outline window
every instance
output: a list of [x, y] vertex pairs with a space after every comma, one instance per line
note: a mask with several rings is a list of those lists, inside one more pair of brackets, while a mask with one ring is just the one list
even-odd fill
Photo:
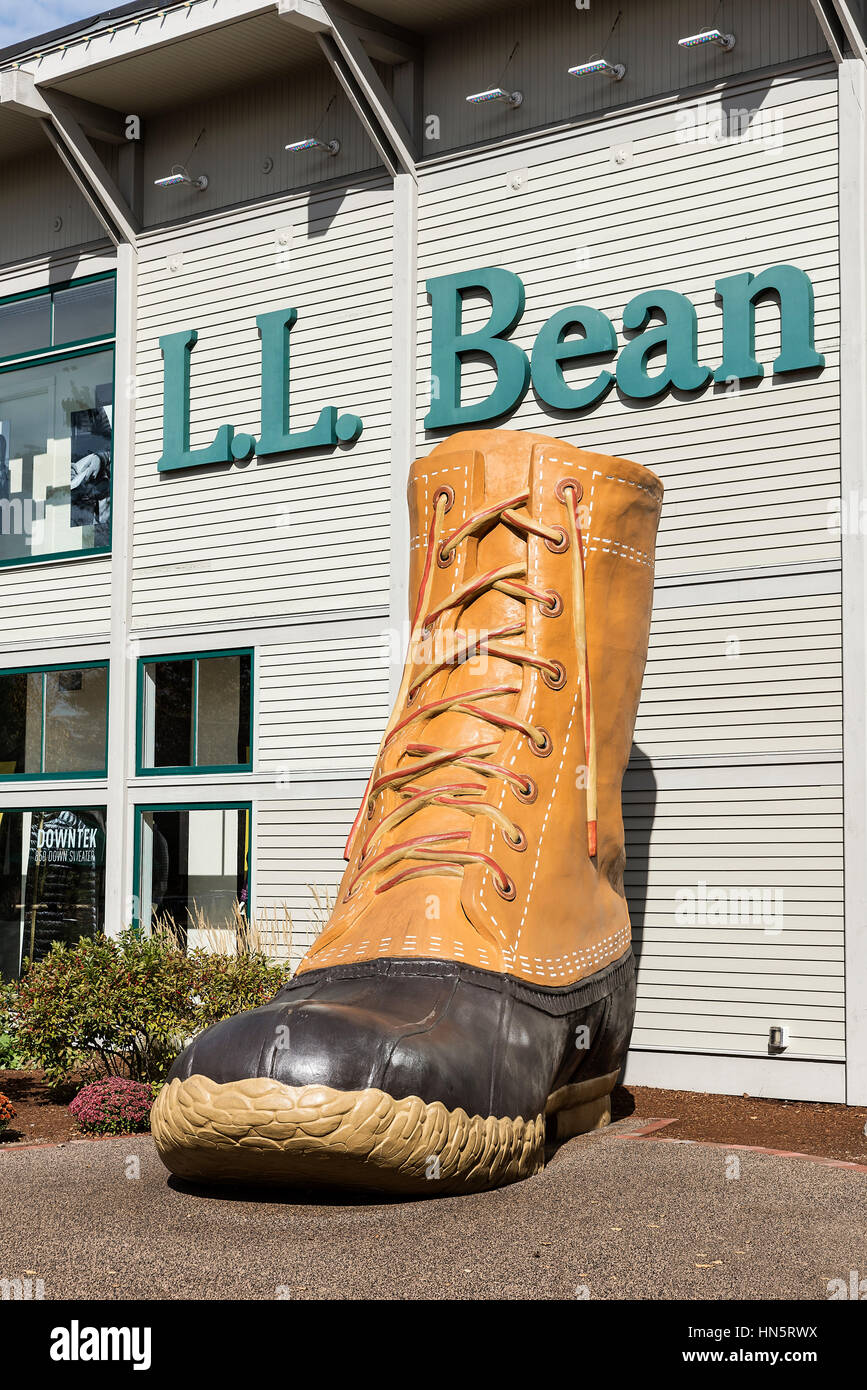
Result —
[[215, 944], [211, 934], [218, 936], [232, 929], [239, 913], [247, 913], [249, 873], [251, 808], [248, 804], [144, 807], [138, 809], [135, 890], [139, 903], [139, 922], [149, 928], [155, 920], [171, 923], [188, 946]]
[[108, 551], [111, 543], [111, 486], [114, 368], [114, 276], [89, 278], [32, 295], [0, 302], [0, 563], [8, 564]]
[[19, 979], [24, 958], [40, 961], [56, 940], [72, 945], [80, 936], [100, 934], [104, 926], [105, 873], [105, 808], [62, 808], [0, 811], [0, 978]]
[[248, 650], [141, 660], [139, 671], [139, 744], [136, 770], [141, 774], [174, 771], [251, 771], [252, 691], [252, 652]]
[[78, 776], [105, 776], [107, 761], [108, 664], [88, 664], [80, 667], [63, 666], [36, 670], [0, 670], [0, 780], [11, 778]]

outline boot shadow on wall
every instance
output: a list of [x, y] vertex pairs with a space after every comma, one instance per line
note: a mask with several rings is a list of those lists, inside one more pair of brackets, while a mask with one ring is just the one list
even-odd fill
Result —
[[[636, 977], [640, 980], [640, 965], [643, 946], [647, 901], [650, 847], [656, 806], [657, 784], [651, 760], [642, 749], [633, 743], [630, 758], [623, 785], [624, 838], [626, 858], [624, 881], [632, 928], [632, 944], [636, 967]], [[635, 1112], [635, 1101], [629, 1089], [621, 1083], [615, 1089], [612, 1098], [612, 1117], [614, 1121], [626, 1118]]]
[[657, 784], [651, 760], [639, 746], [633, 743], [629, 762], [623, 784], [624, 837], [626, 860], [624, 883], [629, 909], [632, 931], [632, 943], [636, 964], [636, 974], [639, 979], [646, 913], [650, 848], [656, 806]]

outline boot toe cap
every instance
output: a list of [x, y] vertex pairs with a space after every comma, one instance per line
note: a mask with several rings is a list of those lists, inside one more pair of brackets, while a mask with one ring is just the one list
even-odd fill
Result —
[[397, 1100], [413, 1096], [473, 1115], [531, 1116], [544, 1109], [548, 1083], [562, 1051], [565, 1023], [509, 999], [507, 982], [494, 977], [483, 987], [454, 968], [452, 973], [417, 975], [384, 974], [360, 980], [334, 977], [327, 971], [310, 984], [300, 977], [272, 1003], [214, 1025], [195, 1038], [174, 1063], [168, 1079], [185, 1080], [198, 1074], [220, 1084], [265, 1077], [291, 1087], [324, 1085], [340, 1091], [380, 1090]]
[[291, 1087], [324, 1084], [340, 1090], [360, 1090], [375, 1084], [378, 1055], [382, 1048], [384, 1020], [369, 1010], [331, 1003], [302, 1000], [276, 1002], [217, 1023], [199, 1034], [176, 1059], [169, 1074], [169, 1080], [201, 1075], [221, 1084], [257, 1077], [269, 1078]]

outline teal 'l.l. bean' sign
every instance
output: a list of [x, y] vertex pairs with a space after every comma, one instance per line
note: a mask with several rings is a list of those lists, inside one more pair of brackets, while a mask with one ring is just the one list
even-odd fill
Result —
[[[615, 384], [623, 396], [637, 401], [653, 399], [666, 391], [696, 392], [712, 381], [723, 384], [763, 377], [764, 369], [755, 356], [756, 306], [770, 300], [778, 307], [780, 330], [779, 351], [772, 364], [775, 375], [819, 370], [826, 361], [814, 348], [814, 294], [809, 276], [794, 265], [775, 265], [754, 276], [748, 271], [716, 279], [715, 290], [722, 322], [722, 361], [715, 367], [699, 362], [697, 309], [684, 294], [665, 288], [644, 291], [628, 301], [622, 315], [624, 344], [620, 347], [613, 321], [600, 310], [580, 303], [558, 310], [542, 325], [529, 352], [512, 339], [525, 309], [525, 286], [517, 274], [501, 267], [484, 267], [431, 278], [426, 282], [431, 305], [431, 404], [424, 422], [428, 430], [460, 428], [504, 417], [516, 408], [532, 383], [538, 399], [551, 410], [576, 414], [594, 407]], [[160, 337], [164, 366], [163, 450], [157, 468], [166, 471], [287, 453], [354, 442], [362, 434], [362, 418], [327, 404], [309, 429], [290, 429], [290, 335], [298, 311], [289, 307], [256, 316], [261, 342], [261, 432], [258, 439], [222, 423], [210, 444], [190, 449], [190, 356], [198, 338], [195, 328]], [[481, 356], [494, 370], [494, 384], [484, 399], [461, 403], [462, 371], [465, 358]], [[465, 297], [485, 297], [491, 311], [483, 327], [464, 332], [463, 309]], [[583, 361], [595, 372], [581, 383], [566, 377], [563, 367]]]

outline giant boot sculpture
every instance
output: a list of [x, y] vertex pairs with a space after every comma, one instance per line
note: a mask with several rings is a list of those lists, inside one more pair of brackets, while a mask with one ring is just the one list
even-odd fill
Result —
[[346, 852], [348, 861], [333, 916], [274, 1002], [218, 1024], [197, 1036], [176, 1061], [153, 1110], [153, 1133], [165, 1164], [181, 1178], [335, 1184], [406, 1193], [475, 1190], [528, 1177], [543, 1165], [546, 1130], [564, 1138], [607, 1123], [612, 1089], [625, 1057], [634, 1013], [634, 969], [625, 896], [621, 784], [630, 749], [647, 647], [662, 483], [634, 462], [586, 452], [540, 435], [499, 430], [459, 433], [413, 465], [410, 481], [412, 633], [401, 685]]

